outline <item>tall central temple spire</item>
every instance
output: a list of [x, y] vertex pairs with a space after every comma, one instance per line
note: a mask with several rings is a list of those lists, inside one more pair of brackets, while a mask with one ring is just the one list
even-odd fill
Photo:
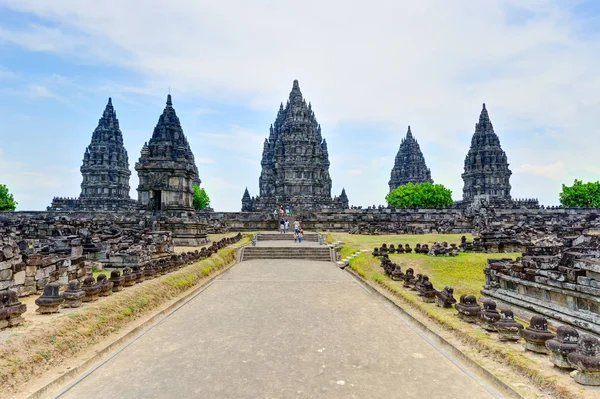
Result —
[[509, 166], [505, 152], [501, 148], [499, 139], [495, 132], [487, 111], [484, 103], [479, 117], [479, 121], [476, 125], [470, 148], [464, 162], [464, 172], [462, 176], [464, 181], [463, 196], [464, 201], [471, 201], [477, 196], [484, 195], [496, 200], [511, 200], [510, 192], [511, 188], [509, 180], [512, 173], [508, 167]]
[[395, 163], [391, 173], [391, 177], [389, 183], [390, 192], [400, 186], [409, 183], [418, 183], [429, 182], [433, 183], [430, 170], [426, 165], [425, 160], [418, 143], [412, 134], [410, 126], [409, 125], [406, 137], [402, 139], [398, 152], [395, 159]]
[[295, 80], [285, 107], [281, 104], [274, 123], [270, 126], [269, 136], [264, 143], [261, 163], [262, 171], [259, 180], [260, 195], [254, 199], [253, 210], [271, 210], [283, 205], [290, 205], [302, 209], [318, 209], [332, 206], [331, 189], [327, 143], [322, 137], [321, 128], [317, 121], [311, 103], [307, 104], [300, 90], [299, 83]]

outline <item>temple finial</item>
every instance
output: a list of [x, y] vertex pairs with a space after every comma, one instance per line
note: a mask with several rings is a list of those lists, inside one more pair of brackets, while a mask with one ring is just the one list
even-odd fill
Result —
[[293, 89], [299, 89], [299, 84], [298, 80], [294, 80], [293, 83]]
[[167, 97], [167, 106], [172, 106], [172, 98], [170, 92]]

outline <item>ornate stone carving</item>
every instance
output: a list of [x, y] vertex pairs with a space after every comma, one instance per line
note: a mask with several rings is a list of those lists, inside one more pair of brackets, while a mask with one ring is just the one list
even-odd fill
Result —
[[509, 166], [505, 152], [501, 148], [499, 139], [494, 130], [484, 103], [471, 143], [471, 146], [465, 159], [462, 177], [464, 182], [463, 197], [463, 202], [472, 202], [475, 198], [480, 196], [488, 198], [494, 202], [511, 201], [510, 192], [511, 188], [509, 180], [512, 173], [508, 167]]
[[194, 156], [184, 134], [179, 120], [173, 107], [170, 93], [167, 98], [166, 106], [153, 132], [152, 139], [142, 147], [140, 159], [135, 166], [139, 179], [138, 193], [139, 201], [144, 207], [159, 211], [192, 211], [193, 192], [192, 184], [200, 182]]
[[409, 125], [406, 137], [402, 139], [398, 152], [395, 159], [395, 163], [391, 173], [391, 177], [389, 183], [390, 191], [402, 185], [409, 183], [418, 183], [429, 182], [433, 183], [431, 176], [430, 170], [426, 165], [425, 160], [418, 143], [412, 134], [410, 126]]
[[270, 130], [269, 138], [265, 139], [261, 164], [262, 170], [259, 180], [260, 195], [252, 200], [248, 201], [249, 196], [244, 195], [245, 200], [244, 210], [250, 210], [248, 204], [252, 203], [252, 210], [256, 211], [273, 210], [282, 205], [290, 205], [296, 209], [317, 210], [333, 206], [331, 195], [331, 179], [329, 173], [329, 163], [327, 144], [321, 134], [321, 128], [317, 121], [311, 105], [306, 103], [303, 97], [297, 80], [295, 80], [286, 106], [281, 105], [275, 121]]

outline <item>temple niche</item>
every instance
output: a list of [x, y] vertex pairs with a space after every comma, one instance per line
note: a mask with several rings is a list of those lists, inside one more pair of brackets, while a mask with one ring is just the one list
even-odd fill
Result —
[[123, 137], [111, 98], [109, 98], [108, 102], [96, 128], [93, 133], [90, 145], [85, 150], [82, 165], [80, 169], [82, 175], [81, 192], [79, 198], [71, 198], [55, 197], [49, 210], [123, 210], [135, 208], [136, 202], [129, 197], [130, 188], [129, 183], [130, 175], [128, 155], [123, 142]]
[[330, 208], [334, 206], [331, 194], [331, 179], [329, 173], [330, 165], [326, 140], [322, 138], [321, 128], [317, 121], [311, 105], [306, 103], [300, 90], [298, 81], [294, 80], [286, 107], [281, 104], [275, 122], [270, 128], [269, 138], [265, 139], [261, 163], [262, 171], [259, 180], [260, 195], [252, 199], [245, 191], [243, 199], [243, 209], [247, 211], [271, 211], [282, 205], [290, 205], [296, 209], [315, 210]]
[[395, 163], [391, 173], [389, 184], [390, 191], [402, 185], [409, 183], [419, 183], [428, 182], [433, 183], [430, 170], [426, 165], [425, 160], [417, 141], [413, 136], [409, 125], [406, 137], [402, 139], [398, 152], [395, 158]]
[[464, 182], [463, 193], [463, 203], [469, 203], [482, 198], [490, 202], [499, 204], [506, 203], [512, 205], [509, 180], [512, 173], [508, 167], [509, 166], [505, 152], [501, 148], [499, 139], [494, 130], [484, 103], [483, 108], [479, 117], [479, 121], [476, 125], [470, 148], [464, 162], [464, 172], [462, 176]]
[[200, 182], [194, 157], [172, 103], [171, 95], [168, 94], [166, 106], [154, 129], [152, 137], [149, 142], [145, 143], [141, 151], [141, 155], [135, 167], [139, 177], [138, 196], [140, 204], [148, 210], [157, 211], [192, 211], [193, 191], [191, 184]]

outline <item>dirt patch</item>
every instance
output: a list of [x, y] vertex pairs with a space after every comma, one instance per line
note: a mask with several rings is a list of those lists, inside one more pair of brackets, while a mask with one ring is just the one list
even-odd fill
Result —
[[47, 316], [35, 314], [34, 298], [26, 299], [29, 311], [25, 313], [26, 319], [24, 325], [3, 331], [0, 337], [3, 343], [0, 349], [0, 397], [5, 397], [14, 392], [31, 380], [56, 369], [69, 359], [135, 322], [135, 320], [154, 311], [165, 303], [207, 280], [210, 276], [233, 262], [237, 249], [250, 241], [250, 235], [244, 235], [241, 241], [229, 247], [220, 250], [211, 257], [182, 268], [167, 275], [141, 283], [81, 308], [73, 309], [62, 309], [58, 315]]

